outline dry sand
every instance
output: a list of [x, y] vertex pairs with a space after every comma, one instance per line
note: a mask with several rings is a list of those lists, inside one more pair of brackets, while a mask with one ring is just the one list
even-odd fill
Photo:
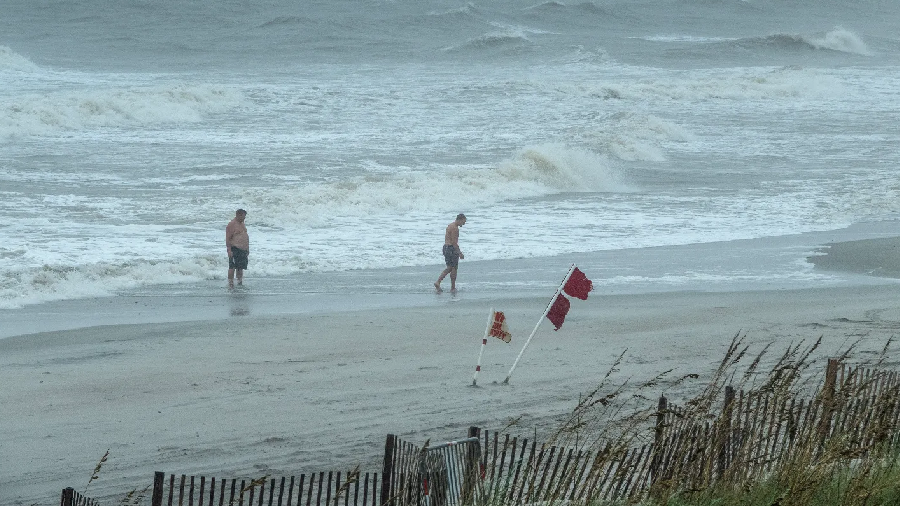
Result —
[[[615, 380], [638, 383], [671, 368], [674, 376], [698, 372], [702, 379], [676, 387], [661, 385], [652, 394], [666, 394], [676, 399], [701, 386], [703, 375], [714, 368], [735, 333], [743, 330], [756, 349], [773, 340], [778, 351], [788, 344], [824, 337], [820, 357], [836, 354], [850, 342], [863, 339], [855, 360], [866, 360], [900, 329], [900, 286], [891, 284], [837, 288], [717, 293], [689, 292], [612, 296], [595, 293], [586, 301], [574, 301], [567, 321], [558, 333], [545, 320], [507, 386], [501, 383], [549, 298], [460, 301], [435, 306], [262, 317], [236, 317], [215, 321], [104, 326], [0, 339], [0, 505], [52, 504], [66, 485], [82, 492], [97, 461], [108, 448], [111, 456], [87, 494], [115, 503], [128, 491], [152, 483], [152, 472], [244, 476], [274, 475], [347, 468], [359, 463], [364, 471], [377, 471], [386, 433], [394, 433], [412, 442], [461, 438], [470, 424], [498, 430], [518, 418], [513, 434], [548, 434], [584, 393], [599, 383], [618, 355], [626, 353]], [[477, 389], [470, 386], [490, 305], [506, 313], [513, 336], [512, 344], [489, 340]]]

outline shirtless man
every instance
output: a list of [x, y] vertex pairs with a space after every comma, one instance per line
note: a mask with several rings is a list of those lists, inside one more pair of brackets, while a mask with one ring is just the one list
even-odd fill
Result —
[[465, 258], [458, 244], [459, 234], [459, 227], [463, 226], [466, 222], [466, 216], [460, 213], [453, 222], [448, 225], [445, 232], [445, 242], [443, 248], [443, 252], [445, 259], [446, 267], [442, 272], [437, 280], [434, 284], [437, 293], [442, 293], [441, 282], [449, 273], [451, 282], [451, 292], [456, 293], [456, 282], [458, 261]]
[[244, 223], [247, 212], [243, 209], [238, 209], [234, 218], [227, 224], [225, 232], [225, 242], [229, 260], [229, 266], [228, 275], [229, 287], [233, 288], [235, 273], [236, 271], [238, 285], [242, 285], [243, 274], [243, 270], [247, 268], [249, 251], [249, 237], [247, 229]]

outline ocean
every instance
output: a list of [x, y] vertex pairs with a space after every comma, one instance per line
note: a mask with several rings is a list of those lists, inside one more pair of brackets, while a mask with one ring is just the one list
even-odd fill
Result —
[[596, 290], [611, 292], [808, 286], [842, 282], [837, 274], [817, 271], [805, 259], [830, 238], [898, 234], [900, 145], [900, 3], [886, 1], [776, 0], [514, 1], [194, 1], [6, 0], [0, 25], [0, 308], [22, 331], [35, 308], [99, 298], [227, 296], [224, 228], [238, 207], [246, 209], [252, 247], [246, 287], [254, 293], [376, 299], [380, 296], [426, 297], [440, 269], [444, 227], [461, 211], [469, 217], [461, 237], [460, 294], [546, 293], [576, 260], [592, 278]]

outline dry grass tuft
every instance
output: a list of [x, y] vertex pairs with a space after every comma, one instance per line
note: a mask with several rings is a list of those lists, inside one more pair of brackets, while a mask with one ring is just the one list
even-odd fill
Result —
[[103, 466], [107, 462], [109, 455], [109, 448], [98, 462], [93, 471], [90, 478], [85, 487], [83, 494], [86, 494], [87, 490], [92, 482], [99, 479], [99, 474]]
[[[781, 355], [774, 355], [772, 342], [754, 352], [740, 331], [733, 337], [725, 355], [694, 396], [675, 406], [662, 397], [657, 407], [648, 392], [701, 377], [694, 374], [672, 379], [669, 370], [637, 386], [613, 381], [625, 354], [620, 355], [595, 389], [583, 396], [535, 456], [518, 461], [529, 480], [517, 482], [507, 476], [504, 486], [493, 486], [485, 504], [499, 506], [520, 503], [519, 497], [543, 505], [581, 503], [591, 506], [608, 504], [798, 506], [839, 505], [843, 506], [900, 505], [900, 374], [882, 370], [894, 340], [887, 341], [880, 354], [863, 368], [845, 366], [859, 342], [851, 343], [842, 353], [828, 361], [823, 381], [821, 358], [816, 358], [823, 339], [787, 345]], [[563, 477], [558, 477], [559, 459], [551, 469], [553, 451], [561, 455], [567, 448], [589, 456]]]

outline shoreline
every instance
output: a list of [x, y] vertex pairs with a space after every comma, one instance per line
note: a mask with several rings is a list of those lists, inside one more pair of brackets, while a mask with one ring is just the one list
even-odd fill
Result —
[[820, 255], [810, 257], [809, 261], [818, 268], [823, 270], [854, 273], [883, 278], [900, 278], [900, 237], [881, 237], [850, 241], [832, 242], [822, 247]]
[[718, 292], [794, 289], [817, 287], [891, 284], [900, 273], [900, 243], [897, 220], [857, 224], [842, 230], [743, 240], [571, 254], [563, 256], [497, 260], [472, 260], [460, 266], [460, 294], [434, 294], [432, 283], [444, 266], [440, 264], [384, 269], [299, 274], [288, 278], [255, 278], [248, 271], [245, 288], [229, 291], [224, 280], [212, 280], [186, 285], [150, 285], [106, 297], [53, 301], [0, 311], [0, 340], [18, 335], [110, 325], [219, 320], [252, 316], [294, 315], [382, 308], [436, 307], [461, 301], [550, 296], [568, 267], [574, 262], [594, 281], [595, 291], [609, 295], [694, 291]]

